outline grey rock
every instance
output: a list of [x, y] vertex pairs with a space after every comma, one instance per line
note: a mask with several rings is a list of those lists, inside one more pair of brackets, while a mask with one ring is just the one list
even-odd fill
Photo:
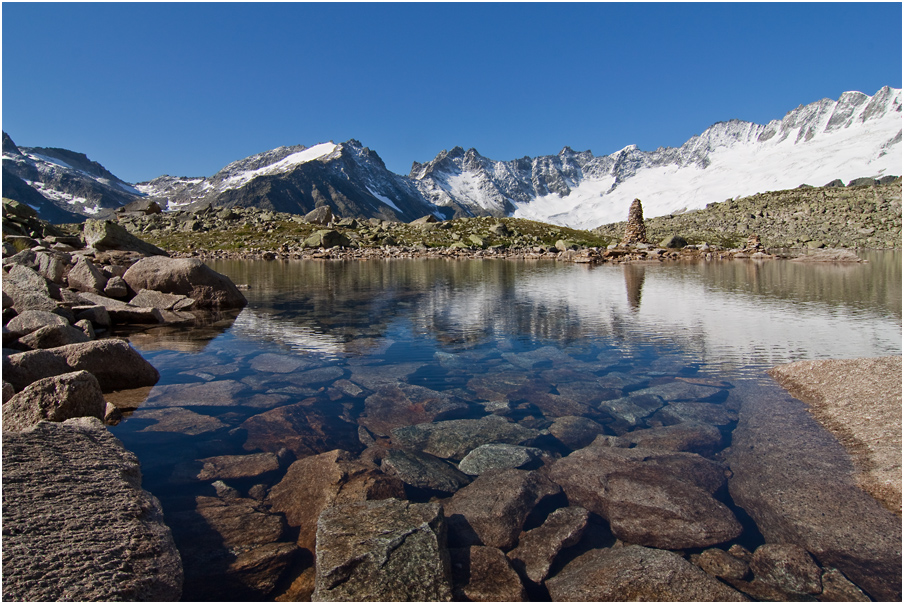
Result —
[[732, 472], [729, 487], [733, 500], [751, 516], [767, 542], [796, 544], [807, 550], [824, 567], [836, 568], [876, 600], [896, 601], [901, 599], [901, 518], [891, 513], [858, 486], [850, 457], [838, 441], [812, 418], [805, 404], [782, 393], [758, 393], [754, 396], [745, 397], [728, 459]]
[[34, 291], [51, 298], [60, 299], [59, 287], [49, 281], [32, 269], [21, 265], [13, 265], [8, 274], [4, 275], [4, 280], [8, 280], [14, 285], [24, 290]]
[[654, 421], [667, 425], [685, 422], [699, 422], [715, 426], [726, 426], [738, 420], [737, 411], [730, 408], [724, 404], [685, 402], [674, 402], [663, 407], [648, 420], [648, 424]]
[[62, 285], [65, 272], [65, 265], [62, 257], [56, 253], [40, 252], [36, 252], [36, 263], [35, 270], [43, 277], [47, 280], [58, 285]]
[[51, 349], [30, 351], [4, 357], [3, 362], [3, 377], [19, 391], [36, 380], [79, 370], [87, 371], [95, 376], [104, 392], [129, 389], [154, 385], [159, 379], [159, 372], [124, 340], [107, 339], [69, 345]]
[[670, 249], [682, 248], [688, 245], [688, 241], [679, 235], [673, 234], [667, 237], [660, 242], [659, 246], [663, 248], [672, 248]]
[[404, 446], [417, 449], [438, 457], [460, 460], [472, 450], [483, 444], [493, 443], [518, 444], [528, 444], [540, 435], [538, 431], [526, 428], [495, 415], [491, 415], [480, 419], [467, 419], [440, 421], [434, 423], [406, 426], [392, 430], [393, 440]]
[[2, 381], [2, 403], [5, 405], [15, 394], [15, 390], [10, 382]]
[[246, 385], [233, 380], [215, 380], [210, 382], [182, 384], [169, 384], [157, 386], [150, 395], [142, 406], [145, 409], [168, 407], [174, 404], [184, 407], [205, 407], [212, 406], [217, 407], [234, 405], [238, 403], [238, 397], [248, 389]]
[[108, 280], [101, 270], [95, 266], [93, 262], [84, 257], [79, 257], [74, 266], [67, 275], [68, 286], [72, 289], [79, 291], [102, 294]]
[[136, 237], [114, 222], [107, 220], [96, 220], [90, 219], [85, 222], [83, 229], [83, 236], [87, 246], [99, 250], [111, 250], [132, 251], [151, 256], [157, 255], [162, 256], [169, 256], [165, 251]]
[[96, 328], [108, 328], [112, 323], [108, 310], [102, 305], [92, 305], [90, 306], [76, 306], [72, 309], [77, 320], [88, 320]]
[[326, 225], [333, 221], [332, 211], [328, 205], [323, 205], [304, 215], [304, 221], [315, 224]]
[[193, 300], [184, 295], [169, 294], [146, 289], [142, 289], [128, 303], [134, 306], [155, 308], [166, 310], [172, 310], [181, 302], [187, 300], [191, 300], [193, 305]]
[[38, 291], [20, 288], [6, 279], [2, 279], [2, 290], [9, 297], [12, 302], [11, 306], [16, 312], [21, 313], [28, 310], [41, 310], [51, 312], [56, 312], [63, 317], [63, 313], [58, 311], [58, 302], [47, 295]]
[[345, 247], [350, 245], [350, 240], [344, 235], [334, 230], [321, 230], [317, 231], [304, 240], [303, 246], [310, 248], [328, 248], [340, 246]]
[[82, 319], [78, 321], [72, 326], [82, 331], [88, 340], [92, 340], [96, 338], [96, 333], [94, 329], [93, 324], [88, 319]]
[[384, 456], [381, 466], [385, 472], [396, 475], [405, 483], [418, 488], [436, 490], [452, 494], [470, 482], [470, 478], [464, 473], [447, 461], [419, 451], [399, 449], [392, 449]]
[[459, 546], [484, 545], [507, 550], [514, 546], [529, 514], [540, 501], [559, 493], [561, 489], [537, 472], [512, 469], [487, 472], [476, 479], [471, 484], [461, 489], [450, 499], [446, 501], [444, 512], [450, 524], [450, 540]]
[[47, 326], [68, 326], [69, 322], [58, 314], [47, 311], [35, 310], [27, 310], [20, 313], [6, 324], [6, 328], [17, 338]]
[[19, 342], [23, 345], [31, 349], [41, 349], [54, 348], [71, 344], [87, 342], [91, 339], [80, 329], [67, 324], [65, 325], [51, 325], [40, 328], [20, 338]]
[[590, 513], [577, 505], [559, 509], [550, 514], [541, 526], [526, 532], [520, 536], [517, 547], [508, 553], [508, 557], [512, 560], [515, 567], [529, 579], [535, 583], [540, 584], [546, 579], [553, 564], [561, 551], [578, 543], [587, 527]]
[[445, 525], [441, 506], [433, 503], [412, 503], [390, 499], [346, 504], [325, 509], [317, 524], [316, 584], [312, 601], [450, 601], [452, 597], [450, 561], [446, 550]]
[[123, 278], [135, 292], [145, 289], [186, 296], [196, 300], [196, 307], [224, 309], [244, 307], [248, 302], [229, 278], [214, 271], [198, 259], [173, 259], [160, 256], [152, 256], [138, 261], [127, 270]]
[[650, 416], [664, 406], [665, 402], [660, 396], [642, 393], [632, 393], [631, 395], [617, 399], [602, 402], [598, 408], [612, 418], [607, 425], [618, 434], [622, 434], [640, 425], [644, 419]]
[[695, 601], [747, 601], [746, 597], [704, 572], [673, 552], [632, 545], [627, 547], [591, 550], [567, 564], [557, 575], [546, 581], [553, 602], [595, 601], [599, 602], [628, 601], [688, 602]]
[[115, 276], [108, 279], [103, 290], [104, 295], [114, 298], [121, 299], [127, 297], [129, 293], [128, 285], [126, 283], [120, 276]]
[[138, 460], [95, 418], [78, 418], [60, 424], [44, 422], [20, 434], [3, 434], [3, 596], [4, 600], [43, 601], [175, 601], [181, 598], [183, 574], [181, 560], [157, 499], [142, 489]]
[[505, 444], [494, 444], [482, 445], [468, 453], [459, 464], [459, 469], [466, 474], [472, 475], [479, 475], [491, 470], [525, 467], [540, 459], [543, 453], [542, 449]]
[[527, 600], [527, 594], [524, 586], [505, 554], [497, 548], [475, 545], [465, 548], [452, 548], [450, 552], [452, 566], [453, 594], [456, 601], [491, 602], [515, 602]]
[[80, 417], [94, 417], [102, 420], [105, 415], [106, 404], [99, 384], [94, 376], [84, 370], [38, 380], [31, 384], [3, 404], [3, 432], [21, 432], [30, 428], [41, 421], [63, 422], [68, 419]]

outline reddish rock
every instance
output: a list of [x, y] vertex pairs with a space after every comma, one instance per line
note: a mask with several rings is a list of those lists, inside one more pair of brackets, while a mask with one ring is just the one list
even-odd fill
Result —
[[624, 434], [621, 438], [632, 445], [649, 449], [659, 449], [697, 453], [705, 456], [713, 454], [722, 449], [722, 433], [714, 426], [697, 422], [685, 422], [678, 424], [647, 429], [637, 430]]
[[454, 548], [450, 550], [452, 567], [453, 593], [457, 601], [490, 602], [517, 602], [526, 600], [527, 596], [524, 586], [504, 553], [497, 548], [473, 545], [467, 548]]
[[521, 534], [517, 547], [507, 554], [515, 567], [534, 583], [542, 583], [546, 578], [556, 558], [561, 551], [578, 543], [587, 527], [589, 519], [589, 512], [582, 508], [574, 506], [559, 509], [550, 514], [541, 526]]
[[94, 417], [103, 420], [106, 406], [100, 386], [96, 378], [85, 370], [37, 380], [2, 405], [2, 426], [4, 432], [20, 432], [30, 428], [40, 421], [60, 422], [77, 417]]
[[268, 501], [274, 511], [284, 513], [290, 526], [299, 527], [298, 546], [314, 552], [318, 518], [323, 510], [334, 505], [362, 501], [405, 497], [403, 484], [398, 478], [384, 474], [374, 467], [363, 464], [346, 451], [336, 450], [298, 460], [290, 466], [284, 478], [271, 489]]
[[450, 540], [459, 546], [474, 545], [485, 545], [507, 550], [514, 546], [529, 514], [541, 500], [559, 493], [559, 488], [537, 472], [512, 469], [486, 472], [469, 485], [461, 489], [450, 499], [445, 502], [445, 514], [450, 524]]
[[388, 435], [394, 428], [460, 417], [468, 411], [468, 404], [456, 397], [416, 385], [400, 384], [380, 387], [375, 393], [365, 399], [365, 410], [359, 422], [370, 430], [381, 435]]
[[297, 404], [279, 407], [251, 417], [239, 426], [248, 433], [244, 448], [249, 451], [259, 450], [277, 452], [283, 448], [290, 450], [299, 458], [339, 449], [355, 452], [364, 449], [358, 438], [357, 426], [337, 416], [329, 415], [302, 402]]
[[791, 544], [779, 544], [767, 543], [757, 548], [750, 563], [750, 568], [756, 577], [766, 583], [786, 593], [796, 595], [810, 595], [822, 593], [821, 575], [822, 571], [806, 550], [799, 546]]

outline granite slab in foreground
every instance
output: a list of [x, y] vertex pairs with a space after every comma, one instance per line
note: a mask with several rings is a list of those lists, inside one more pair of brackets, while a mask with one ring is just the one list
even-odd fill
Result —
[[793, 396], [806, 403], [815, 419], [835, 436], [852, 456], [858, 472], [857, 483], [893, 513], [902, 514], [902, 356], [883, 357], [836, 360], [802, 361], [775, 367], [768, 373]]

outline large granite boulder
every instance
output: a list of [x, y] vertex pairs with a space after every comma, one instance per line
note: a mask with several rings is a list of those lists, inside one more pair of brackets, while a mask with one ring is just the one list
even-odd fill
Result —
[[44, 327], [57, 325], [58, 326], [68, 326], [69, 322], [61, 316], [52, 312], [40, 310], [25, 310], [14, 317], [7, 323], [6, 328], [16, 337], [20, 337]]
[[450, 540], [459, 546], [482, 545], [508, 550], [515, 545], [529, 515], [542, 500], [560, 493], [561, 489], [537, 472], [512, 469], [490, 471], [481, 475], [469, 485], [461, 489], [450, 499], [445, 502], [445, 514], [450, 524]]
[[19, 338], [19, 343], [23, 346], [33, 350], [36, 349], [43, 349], [54, 348], [71, 344], [88, 342], [90, 339], [86, 333], [80, 329], [67, 324], [68, 325], [49, 325], [38, 329], [26, 335]]
[[18, 392], [34, 381], [44, 378], [80, 370], [87, 371], [95, 376], [104, 392], [130, 389], [154, 385], [159, 379], [159, 372], [124, 340], [106, 339], [97, 341], [73, 344], [50, 349], [29, 351], [4, 357], [3, 362], [3, 376]]
[[571, 504], [581, 506], [606, 518], [615, 536], [627, 542], [666, 549], [678, 549], [709, 546], [736, 538], [742, 531], [742, 527], [728, 508], [712, 496], [725, 482], [724, 471], [719, 465], [695, 454], [651, 449], [610, 447], [594, 444], [557, 461], [550, 469], [549, 477], [563, 488]]
[[79, 257], [76, 262], [67, 275], [68, 287], [74, 290], [99, 294], [103, 293], [108, 280], [107, 276], [90, 260], [84, 257]]
[[242, 308], [247, 304], [247, 300], [228, 277], [214, 271], [198, 259], [176, 259], [160, 256], [154, 256], [140, 259], [125, 272], [123, 278], [136, 293], [144, 288], [170, 294], [184, 295], [196, 300], [195, 308], [214, 308], [219, 309]]
[[42, 422], [24, 433], [3, 433], [3, 558], [3, 599], [29, 601], [178, 601], [182, 592], [182, 563], [157, 499], [142, 489], [138, 460], [95, 418], [79, 418], [60, 423]]
[[595, 601], [600, 602], [631, 601], [687, 602], [698, 601], [748, 601], [746, 597], [701, 570], [674, 552], [633, 545], [625, 547], [591, 550], [570, 562], [556, 575], [545, 582], [553, 602]]
[[446, 544], [445, 525], [441, 505], [433, 503], [417, 503], [389, 499], [345, 504], [328, 508], [321, 514], [317, 526], [316, 585], [312, 601], [448, 601], [452, 600], [450, 563]]
[[78, 371], [36, 381], [4, 403], [2, 413], [2, 426], [4, 432], [19, 432], [29, 429], [41, 421], [61, 422], [71, 418], [86, 417], [104, 418], [106, 404], [99, 383], [93, 375], [85, 371]]
[[85, 223], [83, 227], [83, 236], [87, 246], [100, 250], [109, 250], [132, 251], [151, 256], [157, 255], [162, 256], [168, 256], [167, 252], [134, 236], [114, 221], [89, 219]]
[[384, 474], [375, 468], [358, 461], [346, 451], [336, 450], [298, 460], [291, 465], [282, 481], [272, 488], [268, 500], [272, 510], [285, 514], [288, 524], [299, 529], [297, 545], [314, 552], [316, 543], [317, 521], [322, 511], [330, 506], [347, 503], [405, 497], [404, 486], [398, 478]]
[[850, 457], [839, 442], [813, 419], [805, 405], [784, 393], [771, 391], [752, 394], [743, 398], [738, 427], [734, 431], [729, 464], [733, 473], [728, 486], [734, 502], [745, 510], [754, 521], [767, 542], [796, 544], [804, 548], [825, 567], [835, 567], [876, 600], [897, 601], [901, 600], [901, 518], [891, 513], [857, 485], [855, 469]]

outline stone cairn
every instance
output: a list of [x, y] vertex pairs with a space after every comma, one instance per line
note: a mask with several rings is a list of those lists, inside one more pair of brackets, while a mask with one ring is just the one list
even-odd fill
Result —
[[634, 199], [629, 210], [629, 214], [624, 236], [622, 243], [628, 245], [642, 243], [646, 243], [646, 234], [643, 216], [643, 212], [640, 199]]

